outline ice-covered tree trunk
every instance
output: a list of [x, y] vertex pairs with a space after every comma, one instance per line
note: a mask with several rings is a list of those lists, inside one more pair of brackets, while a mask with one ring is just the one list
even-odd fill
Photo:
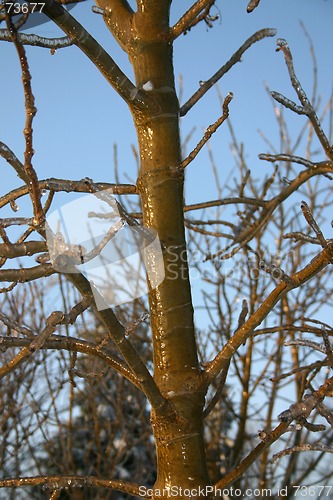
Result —
[[155, 104], [144, 111], [133, 108], [132, 112], [137, 132], [140, 154], [140, 170], [137, 184], [140, 195], [145, 226], [156, 230], [163, 246], [165, 273], [165, 279], [157, 289], [151, 290], [149, 296], [154, 358], [154, 378], [163, 395], [172, 403], [175, 411], [166, 418], [154, 411], [151, 418], [154, 431], [158, 461], [158, 475], [155, 487], [160, 492], [173, 486], [180, 489], [178, 498], [182, 498], [181, 489], [189, 488], [195, 490], [205, 486], [209, 483], [203, 439], [202, 411], [204, 403], [205, 390], [198, 361], [193, 320], [193, 309], [188, 271], [183, 212], [183, 190], [184, 176], [181, 167], [181, 153], [179, 133], [179, 105], [175, 90], [172, 51], [169, 29], [169, 0], [151, 1], [142, 1], [135, 13], [121, 1], [110, 9], [106, 6], [106, 22], [114, 35], [128, 54], [135, 73], [136, 87], [147, 91]]

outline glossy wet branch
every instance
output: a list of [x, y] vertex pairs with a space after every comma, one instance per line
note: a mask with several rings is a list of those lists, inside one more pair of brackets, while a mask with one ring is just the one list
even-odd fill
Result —
[[290, 405], [288, 409], [282, 412], [278, 417], [281, 422], [286, 422], [289, 424], [293, 421], [299, 422], [312, 431], [319, 431], [324, 430], [322, 425], [320, 426], [315, 426], [306, 420], [311, 414], [316, 407], [319, 407], [319, 413], [327, 420], [330, 425], [332, 425], [332, 413], [323, 405], [323, 401], [326, 396], [331, 396], [333, 388], [333, 377], [329, 377], [317, 390], [314, 390], [310, 393], [306, 394], [302, 400]]
[[277, 303], [292, 289], [297, 288], [305, 283], [327, 266], [333, 263], [333, 243], [330, 242], [325, 249], [324, 249], [315, 257], [301, 270], [290, 276], [290, 282], [280, 282], [262, 303], [259, 307], [237, 331], [212, 361], [208, 365], [206, 369], [206, 380], [209, 382], [215, 378], [221, 370], [225, 368], [234, 354], [240, 346], [254, 331], [256, 327], [260, 325]]
[[215, 2], [215, 0], [197, 0], [190, 8], [178, 21], [171, 29], [171, 37], [173, 41], [179, 36], [186, 33], [192, 26], [198, 16], [205, 10], [210, 8]]
[[[36, 46], [43, 48], [47, 48], [53, 51], [63, 48], [69, 47], [74, 44], [73, 38], [69, 36], [56, 38], [49, 38], [40, 36], [35, 34], [17, 33], [17, 38], [19, 42], [23, 45]], [[0, 32], [0, 40], [5, 41], [12, 42], [9, 30], [1, 29]]]
[[22, 283], [32, 281], [37, 279], [46, 277], [56, 273], [51, 264], [46, 263], [40, 265], [29, 268], [11, 269], [0, 269], [0, 281], [11, 282], [17, 282]]
[[323, 148], [328, 158], [333, 160], [333, 148], [323, 130], [319, 119], [313, 106], [307, 96], [301, 84], [296, 75], [293, 63], [292, 55], [288, 43], [283, 39], [277, 39], [277, 51], [281, 51], [283, 52], [288, 70], [291, 83], [302, 105], [302, 109], [294, 103], [282, 95], [272, 91], [272, 97], [276, 99], [279, 103], [299, 114], [303, 113], [308, 117]]
[[235, 52], [228, 62], [223, 65], [211, 78], [203, 82], [199, 88], [188, 100], [180, 109], [180, 116], [185, 116], [190, 109], [204, 96], [206, 92], [230, 70], [237, 62], [241, 61], [242, 56], [247, 49], [252, 45], [257, 42], [267, 37], [271, 37], [276, 35], [276, 29], [266, 28], [256, 32], [244, 42], [242, 46]]
[[273, 163], [279, 161], [290, 162], [298, 164], [300, 164], [309, 168], [315, 168], [316, 164], [313, 162], [302, 157], [297, 156], [288, 154], [259, 154], [258, 156], [260, 160], [265, 160]]
[[[263, 207], [255, 221], [250, 224], [240, 224], [233, 243], [220, 250], [214, 254], [210, 254], [208, 258], [211, 260], [218, 257], [221, 259], [229, 259], [247, 245], [257, 233], [273, 215], [276, 209], [281, 203], [287, 199], [296, 191], [308, 180], [313, 176], [322, 175], [326, 176], [333, 173], [333, 161], [324, 161], [315, 164], [315, 168], [310, 168], [302, 171], [291, 181], [275, 196], [269, 200], [262, 200], [263, 204]], [[275, 155], [260, 155], [260, 158], [270, 161], [274, 161]]]
[[230, 485], [238, 479], [245, 473], [264, 451], [276, 441], [287, 431], [288, 427], [288, 423], [282, 422], [274, 429], [268, 433], [263, 433], [262, 435], [264, 438], [241, 462], [238, 466], [229, 473], [225, 475], [222, 479], [215, 484], [215, 487], [221, 489], [225, 488]]
[[[119, 373], [134, 385], [141, 390], [141, 386], [134, 374], [128, 367], [122, 359], [115, 354], [111, 352], [105, 347], [101, 347], [91, 342], [73, 337], [67, 337], [59, 335], [52, 335], [41, 347], [42, 350], [64, 350], [70, 352], [78, 352], [83, 354], [87, 354], [91, 356], [102, 360], [105, 364]], [[17, 347], [28, 347], [31, 341], [35, 336], [33, 332], [25, 327], [16, 324], [1, 314], [0, 319], [7, 326], [27, 336], [29, 338], [21, 338], [4, 336], [0, 337], [0, 342], [2, 349]]]
[[47, 490], [65, 490], [69, 488], [97, 487], [124, 492], [134, 496], [139, 494], [141, 498], [148, 498], [150, 497], [140, 495], [140, 491], [138, 485], [124, 481], [104, 479], [93, 476], [61, 475], [47, 475], [45, 476], [21, 477], [6, 479], [0, 479], [0, 488], [11, 488], [35, 486], [41, 486]]
[[20, 178], [27, 184], [29, 184], [29, 177], [25, 171], [24, 166], [21, 162], [7, 145], [0, 141], [0, 156], [3, 158], [13, 167], [17, 174], [19, 178]]
[[[65, 179], [49, 178], [50, 179], [40, 180], [38, 182], [40, 190], [48, 190], [51, 192], [64, 192], [91, 193], [90, 186], [86, 179], [76, 180]], [[116, 195], [127, 194], [136, 194], [137, 190], [136, 186], [131, 184], [117, 184], [104, 182], [102, 183], [96, 182], [95, 184], [99, 190], [112, 190], [112, 193]], [[29, 190], [28, 186], [22, 186], [11, 191], [0, 198], [0, 208], [28, 194]]]
[[314, 217], [312, 212], [309, 207], [307, 203], [303, 200], [301, 203], [301, 207], [303, 215], [308, 224], [314, 232], [315, 233], [318, 240], [324, 249], [327, 245], [327, 241], [324, 236], [321, 230]]
[[246, 197], [238, 197], [228, 197], [221, 199], [212, 200], [205, 202], [198, 203], [187, 205], [186, 204], [184, 208], [184, 212], [194, 211], [197, 210], [201, 210], [207, 208], [223, 206], [237, 204], [251, 205], [260, 207], [264, 207], [267, 202], [263, 200], [260, 200], [256, 198]]
[[[130, 341], [126, 337], [126, 332], [124, 327], [119, 321], [111, 308], [104, 309], [99, 311], [95, 306], [94, 297], [90, 284], [86, 278], [81, 274], [72, 273], [67, 275], [67, 277], [84, 297], [92, 297], [93, 306], [106, 329], [108, 334], [115, 344], [128, 365], [136, 377], [137, 381], [155, 411], [166, 416], [173, 413], [171, 405], [162, 395], [151, 375]], [[104, 302], [101, 296], [100, 301]], [[94, 294], [98, 294], [97, 289]]]
[[250, 0], [247, 7], [247, 12], [249, 13], [253, 12], [254, 9], [257, 8], [260, 2], [260, 0]]
[[108, 28], [114, 37], [126, 52], [130, 52], [131, 48], [133, 23], [133, 11], [127, 0], [96, 0], [99, 9]]
[[17, 31], [9, 15], [5, 13], [7, 27], [12, 41], [16, 49], [20, 62], [25, 105], [25, 126], [23, 131], [25, 140], [24, 165], [23, 167], [26, 179], [28, 183], [30, 196], [33, 207], [34, 215], [34, 225], [39, 226], [44, 222], [44, 213], [41, 200], [41, 193], [39, 188], [37, 175], [32, 163], [32, 159], [34, 154], [33, 143], [33, 130], [32, 126], [34, 118], [37, 112], [34, 96], [32, 92], [31, 79], [31, 75], [25, 50], [17, 35]]
[[69, 12], [54, 0], [46, 0], [43, 12], [52, 20], [69, 36], [74, 40], [74, 44], [91, 60], [96, 67], [117, 92], [127, 103], [140, 109], [154, 107], [154, 102], [143, 90], [136, 88], [126, 75], [120, 69], [112, 58], [102, 47]]
[[215, 123], [209, 126], [206, 130], [202, 138], [193, 150], [181, 164], [181, 168], [186, 168], [195, 158], [200, 151], [209, 140], [216, 131], [225, 121], [229, 115], [229, 104], [233, 98], [233, 94], [229, 93], [226, 97], [223, 103], [223, 114], [217, 119]]

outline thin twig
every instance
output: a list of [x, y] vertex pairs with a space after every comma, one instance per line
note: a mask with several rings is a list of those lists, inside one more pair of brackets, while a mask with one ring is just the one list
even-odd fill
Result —
[[[326, 154], [329, 159], [333, 160], [333, 149], [328, 140], [321, 126], [319, 118], [318, 118], [314, 108], [308, 98], [302, 86], [295, 73], [291, 51], [285, 39], [277, 39], [277, 51], [282, 51], [284, 55], [290, 78], [292, 85], [303, 107], [304, 112], [308, 117], [312, 124], [318, 138], [323, 147]], [[287, 100], [285, 103], [283, 97], [280, 95], [280, 102], [288, 108], [291, 101]]]
[[230, 92], [226, 97], [223, 103], [223, 114], [217, 119], [215, 123], [209, 126], [206, 130], [205, 134], [196, 146], [188, 156], [181, 164], [181, 168], [185, 168], [192, 162], [203, 147], [207, 143], [211, 137], [215, 132], [229, 116], [229, 104], [233, 98], [233, 94]]
[[138, 485], [120, 480], [114, 480], [98, 478], [94, 476], [57, 475], [51, 475], [49, 476], [21, 477], [0, 480], [0, 488], [12, 488], [32, 486], [43, 486], [51, 490], [66, 489], [70, 486], [71, 488], [92, 487], [100, 487], [124, 492], [134, 496], [139, 496], [147, 499], [152, 497], [143, 495]]
[[[292, 346], [294, 345], [299, 346], [303, 346], [308, 347], [317, 351], [324, 354], [326, 353], [325, 348], [324, 346], [316, 342], [308, 340], [302, 339], [298, 339], [296, 340], [291, 340], [284, 342], [285, 347], [286, 346]], [[294, 328], [297, 329], [297, 327]]]
[[211, 412], [219, 401], [222, 395], [229, 369], [230, 363], [229, 363], [224, 370], [223, 370], [219, 381], [214, 395], [205, 408], [203, 412], [203, 418], [207, 418], [207, 417]]
[[258, 7], [258, 6], [260, 2], [260, 0], [250, 0], [247, 7], [247, 12], [250, 13], [257, 7]]
[[283, 238], [286, 239], [293, 239], [296, 241], [303, 241], [308, 242], [314, 244], [318, 244], [320, 243], [318, 239], [304, 234], [300, 232], [290, 232], [292, 233], [287, 233], [283, 235]]
[[301, 157], [287, 154], [259, 154], [258, 156], [260, 160], [265, 160], [274, 163], [278, 161], [292, 162], [295, 163], [303, 165], [309, 168], [315, 168], [316, 164], [308, 160]]
[[238, 62], [241, 60], [242, 56], [247, 49], [252, 45], [257, 42], [266, 37], [271, 37], [276, 35], [276, 29], [266, 28], [261, 30], [260, 30], [255, 33], [245, 41], [243, 45], [235, 52], [228, 62], [223, 65], [210, 79], [202, 83], [200, 87], [180, 109], [180, 116], [185, 116], [190, 109], [199, 101], [208, 90]]
[[292, 110], [293, 111], [297, 114], [302, 115], [307, 115], [307, 110], [305, 110], [303, 106], [298, 105], [293, 101], [287, 98], [283, 95], [275, 91], [270, 91], [271, 95], [277, 102], [281, 104], [287, 108]]
[[[91, 179], [87, 180], [88, 179], [77, 180], [79, 181], [73, 180], [51, 178], [49, 179], [39, 181], [39, 186], [41, 190], [49, 190], [55, 192], [68, 192], [91, 193]], [[127, 184], [98, 183], [94, 183], [100, 191], [107, 190], [111, 191], [113, 195], [130, 194], [137, 194], [137, 189], [135, 185]], [[12, 201], [17, 199], [29, 193], [29, 186], [23, 186], [13, 190], [0, 198], [0, 208], [1, 208]]]
[[[132, 344], [126, 336], [126, 332], [124, 327], [119, 321], [111, 308], [107, 308], [99, 311], [95, 305], [95, 296], [100, 294], [96, 288], [93, 293], [90, 282], [81, 274], [69, 273], [67, 277], [84, 297], [92, 298], [92, 306], [96, 311], [107, 331], [109, 336], [116, 345], [128, 365], [140, 383], [142, 389], [153, 408], [162, 415], [166, 416], [170, 416], [173, 412], [171, 405], [162, 395], [152, 376], [136, 351]], [[101, 296], [99, 298], [102, 304], [104, 301]]]
[[170, 32], [171, 36], [171, 40], [175, 40], [179, 36], [186, 33], [193, 25], [196, 18], [202, 11], [210, 8], [215, 2], [215, 0], [197, 0], [190, 8], [178, 21], [171, 29]]
[[[17, 38], [19, 42], [23, 45], [36, 46], [49, 49], [53, 51], [63, 48], [68, 47], [74, 44], [73, 38], [69, 36], [56, 38], [48, 38], [40, 36], [35, 34], [17, 33]], [[0, 40], [5, 41], [12, 42], [10, 31], [0, 29]]]
[[305, 266], [302, 270], [292, 275], [289, 283], [281, 282], [276, 287], [262, 303], [259, 307], [239, 329], [216, 356], [208, 365], [206, 369], [206, 383], [215, 378], [218, 374], [226, 365], [239, 347], [255, 329], [267, 316], [277, 303], [280, 300], [291, 290], [302, 285], [314, 276], [325, 267], [333, 262], [333, 243], [328, 243], [327, 247], [320, 252], [317, 256], [313, 258], [309, 264]]
[[0, 379], [1, 379], [10, 373], [31, 356], [44, 345], [46, 341], [52, 334], [63, 319], [65, 315], [59, 311], [55, 311], [48, 317], [46, 321], [46, 325], [42, 332], [33, 339], [28, 346], [23, 347], [19, 353], [2, 366], [0, 368]]
[[285, 449], [273, 455], [272, 460], [271, 458], [271, 463], [274, 463], [282, 457], [296, 452], [313, 451], [318, 451], [328, 453], [333, 453], [333, 448], [319, 443], [320, 444], [314, 444], [309, 443], [301, 445], [300, 445]]
[[[108, 366], [123, 376], [141, 390], [141, 386], [137, 378], [122, 359], [105, 347], [100, 347], [93, 343], [78, 338], [57, 335], [53, 335], [41, 347], [42, 350], [66, 350], [70, 352], [78, 352], [92, 356], [100, 359]], [[2, 349], [16, 347], [28, 347], [34, 337], [33, 332], [26, 328], [24, 328], [30, 332], [27, 334], [23, 331], [22, 327], [15, 328], [15, 322], [11, 323], [4, 321], [0, 316], [0, 320], [4, 322], [9, 328], [12, 328], [22, 334], [24, 334], [29, 338], [3, 337], [5, 336], [0, 337], [0, 342]]]
[[322, 232], [314, 218], [312, 213], [308, 205], [305, 201], [302, 201], [301, 204], [302, 214], [303, 212], [304, 217], [311, 228], [312, 228], [315, 233], [318, 240], [323, 248], [327, 247], [327, 241], [324, 236]]
[[214, 485], [216, 489], [217, 488], [222, 489], [227, 487], [238, 479], [243, 476], [245, 472], [269, 446], [280, 438], [282, 434], [286, 432], [288, 428], [288, 424], [282, 421], [276, 428], [269, 433], [265, 433], [265, 439], [260, 442], [242, 461], [236, 468], [226, 475], [219, 481]]
[[239, 314], [238, 325], [236, 331], [244, 324], [249, 311], [248, 304], [246, 299], [244, 299], [242, 303], [242, 309], [240, 315]]
[[41, 194], [38, 182], [38, 178], [35, 170], [32, 164], [32, 158], [34, 154], [33, 143], [33, 130], [32, 128], [33, 120], [37, 112], [34, 96], [32, 92], [31, 81], [31, 75], [26, 54], [24, 47], [17, 36], [17, 32], [13, 24], [10, 16], [6, 14], [6, 19], [7, 27], [10, 33], [11, 38], [18, 54], [21, 67], [25, 103], [26, 117], [24, 132], [25, 141], [24, 164], [24, 170], [28, 178], [30, 195], [34, 211], [34, 222], [36, 226], [40, 226], [44, 220], [44, 214], [41, 199]]
[[332, 346], [329, 338], [328, 333], [325, 327], [323, 325], [322, 327], [322, 334], [324, 342], [326, 354], [331, 368], [333, 371], [333, 355]]
[[17, 174], [19, 178], [20, 178], [27, 184], [29, 184], [29, 177], [25, 171], [24, 166], [9, 147], [7, 145], [0, 141], [0, 156], [2, 157], [13, 167]]

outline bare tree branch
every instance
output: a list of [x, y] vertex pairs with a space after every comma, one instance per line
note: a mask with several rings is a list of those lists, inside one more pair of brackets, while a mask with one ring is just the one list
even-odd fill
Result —
[[327, 242], [322, 232], [314, 218], [314, 217], [307, 203], [303, 200], [301, 203], [301, 207], [304, 217], [309, 225], [315, 233], [318, 240], [323, 248], [327, 247]]
[[171, 29], [171, 36], [173, 41], [179, 36], [186, 33], [192, 26], [197, 16], [204, 10], [211, 7], [215, 2], [215, 0], [197, 0], [190, 8], [178, 21]]
[[24, 170], [29, 180], [29, 187], [30, 195], [34, 211], [34, 225], [39, 226], [44, 222], [44, 214], [41, 202], [41, 195], [38, 183], [38, 178], [35, 170], [32, 164], [32, 158], [34, 154], [33, 143], [32, 128], [33, 120], [37, 112], [37, 108], [35, 106], [35, 100], [32, 92], [31, 81], [31, 75], [25, 50], [17, 35], [17, 31], [13, 24], [10, 16], [6, 14], [6, 18], [7, 26], [11, 36], [12, 41], [17, 51], [21, 67], [25, 104], [26, 118], [24, 132], [23, 130], [26, 146], [24, 156]]
[[[296, 92], [303, 107], [304, 112], [308, 117], [312, 124], [319, 140], [323, 147], [326, 154], [329, 159], [333, 160], [333, 150], [323, 130], [316, 113], [295, 73], [291, 51], [285, 39], [277, 39], [277, 51], [281, 51], [283, 52], [288, 70], [291, 83]], [[283, 103], [283, 96], [279, 95], [279, 101], [287, 107], [290, 107], [290, 102], [292, 101], [287, 100]]]
[[328, 453], [333, 453], [333, 447], [330, 447], [323, 444], [311, 444], [307, 443], [299, 446], [293, 446], [295, 447], [285, 449], [273, 455], [271, 462], [274, 463], [284, 456], [292, 454], [298, 452], [314, 451], [318, 451]]
[[282, 161], [291, 162], [303, 165], [309, 168], [315, 168], [316, 164], [312, 162], [301, 157], [292, 155], [284, 154], [259, 154], [258, 156], [260, 160], [265, 160], [273, 163], [278, 161]]
[[[88, 354], [94, 357], [99, 358], [108, 366], [119, 373], [141, 390], [141, 385], [137, 378], [129, 368], [128, 368], [123, 360], [113, 353], [112, 354], [108, 348], [98, 346], [90, 342], [72, 337], [68, 337], [57, 335], [53, 335], [50, 339], [46, 340], [41, 349], [46, 350], [66, 350], [70, 352], [79, 352], [83, 354]], [[26, 335], [30, 338], [26, 339], [13, 337], [0, 337], [0, 342], [2, 349], [16, 347], [28, 347], [32, 339], [36, 337], [31, 330], [28, 335], [24, 329], [22, 332], [22, 327], [18, 328], [13, 322], [13, 328]], [[0, 320], [4, 322], [8, 325], [12, 325], [12, 323], [5, 321], [0, 315]]]
[[220, 371], [224, 369], [229, 360], [234, 354], [238, 348], [264, 319], [272, 309], [289, 291], [302, 285], [314, 276], [320, 271], [328, 265], [333, 263], [333, 243], [328, 243], [327, 247], [320, 252], [311, 262], [300, 271], [292, 275], [289, 283], [283, 282], [278, 285], [262, 303], [261, 305], [237, 331], [235, 334], [217, 355], [209, 364], [206, 369], [206, 380], [210, 381], [217, 376]]
[[56, 475], [52, 476], [21, 477], [9, 479], [4, 479], [0, 480], [0, 488], [11, 488], [31, 486], [43, 486], [51, 490], [59, 490], [71, 488], [94, 487], [100, 487], [113, 490], [120, 491], [133, 495], [139, 495], [143, 498], [152, 498], [150, 497], [140, 495], [140, 490], [138, 485], [127, 482], [98, 478], [94, 476], [77, 476]]
[[[48, 38], [40, 36], [35, 34], [17, 33], [17, 38], [19, 42], [23, 45], [36, 46], [49, 49], [53, 51], [63, 48], [68, 47], [74, 44], [73, 38], [69, 36], [58, 38]], [[9, 30], [0, 29], [0, 40], [5, 41], [11, 42], [12, 41]]]
[[[40, 190], [48, 190], [56, 192], [70, 192], [91, 193], [91, 179], [73, 180], [51, 178], [44, 180], [40, 180], [39, 183]], [[136, 186], [128, 184], [99, 183], [95, 183], [99, 190], [112, 190], [113, 194], [117, 195], [124, 194], [136, 194], [137, 190]], [[0, 198], [0, 208], [21, 197], [29, 193], [29, 189], [27, 185], [22, 187], [15, 189], [1, 197]]]
[[46, 242], [42, 241], [29, 241], [22, 243], [13, 243], [15, 244], [6, 243], [0, 244], [0, 257], [10, 258], [14, 258], [22, 256], [28, 256], [32, 255], [36, 253], [47, 252], [47, 247]]
[[185, 116], [190, 109], [198, 102], [209, 89], [231, 69], [235, 64], [241, 60], [242, 56], [247, 49], [252, 45], [257, 42], [266, 37], [271, 37], [276, 35], [276, 30], [274, 29], [267, 28], [258, 31], [245, 41], [243, 45], [235, 52], [228, 62], [223, 65], [210, 79], [202, 83], [200, 87], [188, 100], [180, 109], [180, 116]]
[[244, 458], [238, 466], [215, 484], [215, 487], [221, 489], [225, 488], [230, 485], [242, 476], [244, 473], [256, 460], [265, 450], [269, 446], [280, 438], [282, 434], [286, 432], [288, 428], [288, 424], [282, 421], [274, 430], [268, 433], [264, 433], [265, 438]]
[[[126, 333], [124, 327], [118, 320], [111, 308], [98, 311], [94, 304], [94, 296], [90, 284], [84, 276], [80, 274], [73, 273], [67, 275], [68, 278], [80, 292], [82, 296], [92, 298], [94, 308], [101, 319], [110, 336], [115, 343], [126, 362], [136, 376], [141, 386], [153, 408], [159, 413], [166, 416], [171, 414], [173, 411], [170, 404], [162, 395], [149, 371], [138, 355], [130, 341], [126, 337]], [[94, 293], [99, 293], [96, 289]], [[102, 297], [99, 298], [103, 301]]]
[[226, 97], [223, 104], [223, 112], [222, 116], [218, 118], [215, 123], [209, 126], [206, 130], [204, 135], [192, 152], [188, 156], [181, 164], [181, 168], [186, 168], [190, 162], [192, 162], [203, 147], [209, 140], [210, 138], [228, 117], [229, 115], [229, 104], [233, 98], [233, 94], [229, 93]]
[[135, 87], [125, 74], [123, 73], [111, 57], [98, 43], [82, 26], [78, 21], [58, 3], [54, 0], [46, 0], [43, 12], [59, 26], [74, 42], [80, 49], [93, 63], [122, 98], [130, 105], [139, 108], [150, 108], [154, 109], [154, 102], [148, 94], [144, 91]]
[[260, 0], [250, 0], [247, 7], [247, 12], [250, 13], [257, 7], [258, 7], [258, 6], [260, 2]]
[[4, 269], [0, 270], [0, 281], [10, 282], [18, 282], [22, 283], [46, 277], [56, 273], [51, 264], [46, 263], [41, 265], [30, 268], [12, 269]]
[[[237, 233], [233, 244], [229, 245], [215, 253], [208, 256], [207, 258], [212, 259], [219, 257], [223, 259], [227, 259], [233, 256], [248, 244], [256, 233], [263, 227], [272, 215], [277, 207], [293, 193], [299, 189], [299, 187], [309, 179], [315, 175], [333, 173], [333, 162], [327, 161], [316, 163], [316, 168], [300, 172], [295, 179], [289, 182], [287, 186], [279, 192], [276, 196], [271, 199], [266, 201], [264, 207], [259, 216], [255, 221], [250, 224], [245, 220], [237, 229]], [[230, 251], [230, 250], [236, 243], [238, 245]]]

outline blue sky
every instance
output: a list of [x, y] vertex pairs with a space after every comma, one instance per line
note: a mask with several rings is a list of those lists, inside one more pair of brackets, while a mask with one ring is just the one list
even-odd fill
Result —
[[[46, 49], [28, 47], [27, 51], [33, 77], [32, 84], [38, 110], [34, 123], [35, 167], [41, 178], [54, 176], [76, 178], [93, 177], [95, 181], [114, 181], [113, 164], [113, 143], [118, 145], [121, 181], [135, 177], [135, 162], [131, 152], [131, 145], [137, 142], [127, 107], [89, 61], [75, 47], [59, 50], [54, 56]], [[209, 31], [203, 23], [175, 42], [174, 51], [176, 77], [183, 75], [183, 100], [187, 99], [198, 87], [199, 80], [208, 79], [253, 32], [264, 27], [274, 27], [279, 31], [277, 36], [288, 39], [293, 54], [297, 73], [306, 90], [311, 94], [313, 73], [308, 43], [300, 24], [301, 19], [313, 40], [318, 62], [318, 88], [326, 103], [332, 87], [332, 74], [331, 55], [333, 51], [332, 23], [333, 17], [333, 2], [329, 0], [262, 0], [260, 6], [251, 14], [246, 13], [246, 0], [218, 0], [216, 4], [222, 17]], [[296, 99], [290, 84], [282, 53], [275, 53], [276, 37], [263, 40], [250, 48], [243, 58], [220, 83], [221, 93], [233, 92], [235, 97], [230, 107], [232, 121], [239, 139], [243, 141], [253, 169], [262, 169], [256, 154], [267, 149], [258, 134], [257, 129], [261, 127], [274, 143], [275, 126], [271, 103], [264, 89], [264, 81], [271, 88]], [[24, 145], [22, 131], [24, 126], [23, 96], [18, 61], [14, 48], [8, 43], [0, 41], [0, 51], [3, 70], [0, 82], [2, 99], [0, 127], [0, 138], [22, 159]], [[111, 54], [123, 70], [132, 75], [126, 55], [113, 41], [100, 16], [91, 13], [92, 3], [88, 1], [75, 7], [72, 13], [100, 42]], [[183, 138], [193, 127], [197, 127], [189, 147], [193, 147], [200, 138], [203, 130], [218, 117], [220, 112], [216, 90], [212, 89], [192, 111], [181, 122]], [[212, 179], [207, 173], [207, 153], [202, 151], [188, 170], [186, 195], [188, 203], [209, 198]], [[216, 158], [226, 172], [232, 170], [232, 159], [228, 150], [229, 138], [226, 125], [210, 141]], [[49, 22], [31, 30], [45, 36], [58, 36], [61, 32]], [[176, 20], [191, 5], [191, 1], [173, 2], [172, 19]], [[11, 185], [17, 185], [17, 181], [7, 166], [2, 165], [6, 181]], [[292, 117], [290, 112], [290, 119], [295, 121], [295, 128], [303, 123], [304, 117]], [[212, 14], [219, 13], [214, 8]]]

